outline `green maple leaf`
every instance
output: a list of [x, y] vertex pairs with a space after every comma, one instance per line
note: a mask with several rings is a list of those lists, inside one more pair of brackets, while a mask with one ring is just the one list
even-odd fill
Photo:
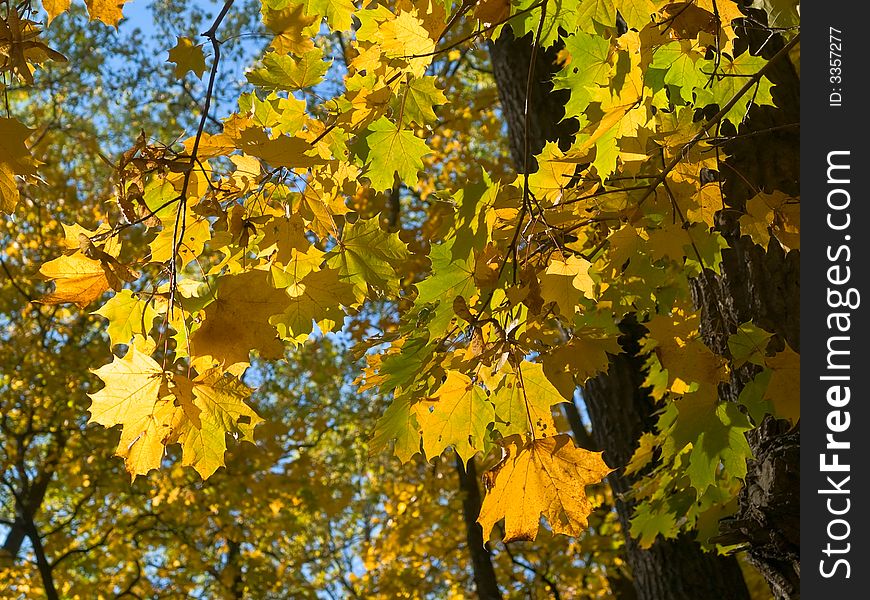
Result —
[[274, 52], [267, 53], [262, 60], [262, 66], [247, 73], [246, 77], [250, 83], [267, 90], [278, 90], [297, 91], [320, 83], [331, 65], [331, 61], [324, 61], [322, 50], [316, 48], [305, 53], [299, 58], [289, 55], [281, 55]]
[[608, 76], [611, 70], [608, 60], [610, 49], [610, 41], [600, 36], [579, 32], [565, 39], [565, 48], [571, 56], [571, 62], [553, 77], [554, 89], [569, 89], [571, 94], [565, 108], [567, 117], [582, 115], [595, 95], [596, 88], [608, 85]]
[[351, 29], [352, 22], [352, 18], [355, 8], [352, 0], [305, 0], [305, 12], [309, 15], [318, 15], [325, 16], [328, 26], [334, 31], [347, 31]]
[[716, 486], [719, 475], [720, 463], [724, 468], [723, 475], [729, 478], [742, 478], [746, 473], [746, 462], [752, 455], [744, 433], [752, 428], [746, 416], [733, 403], [725, 403], [716, 407], [714, 412], [704, 422], [704, 429], [699, 432], [689, 455], [689, 462], [686, 471], [692, 485], [701, 496], [710, 486]]
[[408, 461], [420, 451], [421, 433], [408, 396], [404, 395], [395, 398], [382, 416], [377, 422], [371, 442], [371, 453], [385, 450], [394, 439], [396, 441], [392, 451], [403, 463]]
[[[696, 65], [702, 77], [710, 78], [712, 73], [717, 73], [713, 78], [712, 84], [706, 89], [697, 89], [697, 105], [716, 104], [721, 108], [725, 106], [744, 86], [749, 78], [757, 73], [767, 62], [764, 58], [745, 52], [733, 59], [724, 54], [717, 68], [715, 60], [699, 60]], [[749, 104], [774, 106], [771, 93], [772, 83], [765, 77], [761, 77], [757, 85], [744, 94], [740, 98], [722, 119], [730, 121], [736, 126], [742, 121], [747, 112]]]
[[432, 264], [432, 274], [417, 285], [418, 295], [414, 304], [418, 314], [422, 316], [421, 310], [425, 305], [434, 304], [434, 307], [427, 307], [429, 317], [427, 326], [433, 338], [441, 335], [447, 330], [453, 317], [453, 300], [460, 296], [469, 301], [476, 293], [477, 288], [474, 278], [474, 262], [472, 256], [454, 252], [458, 239], [454, 238], [443, 243], [431, 246], [429, 258]]
[[719, 403], [716, 390], [706, 386], [676, 401], [677, 418], [670, 436], [673, 440], [674, 450], [678, 452], [688, 444], [692, 444], [687, 471], [692, 485], [701, 494], [710, 486], [715, 484], [720, 463], [725, 464], [728, 477], [742, 477], [745, 473], [745, 462], [752, 454], [744, 435], [752, 427], [747, 418], [734, 403]]
[[382, 388], [387, 389], [405, 388], [414, 381], [418, 374], [422, 371], [424, 366], [431, 358], [437, 347], [437, 343], [429, 343], [429, 336], [423, 332], [406, 338], [399, 353], [387, 355], [384, 359], [378, 372], [379, 376], [383, 377]]
[[637, 539], [639, 544], [643, 548], [649, 548], [659, 535], [667, 538], [674, 537], [679, 529], [675, 515], [651, 503], [640, 503], [635, 510], [631, 522], [630, 532], [632, 537]]
[[399, 238], [397, 234], [384, 231], [379, 224], [379, 216], [368, 219], [360, 219], [353, 223], [346, 225], [337, 246], [327, 254], [327, 264], [340, 272], [341, 276], [354, 286], [354, 290], [357, 300], [361, 301], [365, 299], [368, 290], [390, 294], [398, 291], [398, 279], [396, 275], [395, 268], [411, 257], [407, 247]]
[[673, 86], [671, 91], [677, 91], [684, 102], [693, 102], [696, 88], [703, 88], [709, 80], [709, 76], [704, 75], [697, 67], [697, 61], [701, 54], [694, 50], [691, 41], [683, 40], [669, 43], [656, 49], [649, 69], [665, 71], [662, 83]]
[[541, 34], [538, 42], [541, 47], [546, 48], [554, 44], [560, 37], [560, 28], [569, 34], [576, 30], [580, 21], [579, 16], [583, 8], [576, 0], [548, 0], [546, 14], [541, 25], [541, 9], [531, 9], [537, 4], [537, 0], [522, 0], [513, 4], [511, 12], [513, 15], [526, 10], [522, 15], [518, 15], [510, 20], [509, 24], [517, 39], [521, 38], [528, 34], [536, 35], [540, 24]]
[[731, 335], [728, 339], [728, 346], [736, 367], [739, 367], [747, 361], [757, 365], [764, 366], [764, 361], [765, 351], [768, 341], [773, 334], [759, 328], [749, 321], [739, 326], [737, 333]]
[[392, 189], [396, 173], [403, 182], [412, 187], [417, 184], [417, 174], [423, 167], [422, 157], [431, 152], [424, 141], [416, 136], [412, 131], [398, 128], [385, 117], [382, 117], [369, 126], [368, 132], [359, 148], [367, 165], [366, 175], [369, 179], [374, 190], [381, 191]]
[[695, 247], [689, 245], [685, 246], [686, 254], [686, 269], [693, 273], [701, 273], [702, 269], [709, 269], [719, 274], [721, 270], [722, 250], [729, 247], [727, 241], [718, 232], [706, 230], [706, 225], [700, 224], [695, 224], [688, 230]]
[[109, 320], [108, 333], [112, 345], [128, 344], [135, 334], [146, 335], [150, 330], [154, 319], [157, 315], [157, 311], [153, 308], [150, 301], [141, 299], [133, 294], [130, 290], [124, 289], [111, 298], [98, 310], [93, 312]]
[[434, 122], [437, 118], [434, 111], [434, 106], [447, 103], [447, 99], [443, 92], [435, 86], [436, 77], [427, 76], [411, 80], [404, 88], [403, 93], [399, 93], [398, 97], [393, 98], [391, 104], [394, 114], [402, 114], [402, 125], [409, 125], [413, 123], [424, 125]]

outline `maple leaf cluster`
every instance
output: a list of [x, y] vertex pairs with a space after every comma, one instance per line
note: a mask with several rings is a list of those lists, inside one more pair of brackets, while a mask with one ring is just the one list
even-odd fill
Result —
[[[553, 414], [622, 350], [619, 325], [628, 313], [644, 324], [645, 383], [662, 406], [656, 432], [644, 438], [628, 469], [649, 471], [650, 495], [634, 526], [644, 544], [678, 525], [651, 526], [653, 513], [674, 514], [665, 496], [681, 493], [694, 498], [683, 522], [693, 524], [735, 498], [750, 454], [744, 435], [765, 413], [798, 421], [797, 354], [773, 334], [751, 323], [734, 324], [725, 352], [715, 352], [704, 342], [692, 282], [719, 273], [726, 242], [716, 220], [729, 208], [718, 176], [721, 164], [716, 131], [739, 128], [751, 106], [774, 105], [767, 66], [787, 53], [768, 60], [736, 43], [743, 14], [732, 1], [482, 2], [476, 5], [436, 2], [369, 3], [265, 0], [261, 19], [272, 43], [244, 75], [249, 89], [217, 127], [206, 127], [220, 55], [219, 31], [233, 3], [228, 0], [201, 41], [179, 36], [167, 54], [175, 77], [205, 79], [206, 100], [194, 134], [176, 144], [160, 145], [142, 136], [115, 161], [112, 195], [118, 208], [94, 229], [68, 224], [57, 255], [38, 270], [55, 287], [37, 301], [98, 308], [117, 356], [94, 372], [105, 386], [91, 395], [90, 422], [122, 428], [117, 452], [134, 478], [162, 466], [168, 445], [181, 444], [182, 462], [207, 478], [224, 464], [228, 438], [254, 443], [259, 417], [243, 379], [254, 358], [278, 362], [287, 350], [366, 321], [366, 333], [354, 337], [366, 365], [356, 380], [359, 390], [378, 389], [393, 397], [372, 434], [374, 450], [389, 448], [403, 461], [455, 453], [463, 463], [489, 456], [486, 496], [479, 519], [486, 536], [504, 518], [504, 540], [535, 539], [543, 515], [553, 532], [579, 535], [593, 508], [584, 491], [612, 471], [599, 454], [579, 447]], [[467, 126], [472, 110], [435, 67], [441, 56], [498, 36], [505, 28], [559, 54], [553, 87], [566, 93], [565, 117], [579, 126], [569, 145], [551, 140], [536, 154], [534, 172], [520, 173], [487, 157], [472, 144], [443, 145], [451, 130]], [[758, 245], [799, 248], [799, 199], [778, 191], [757, 193], [741, 211], [738, 227]], [[0, 211], [13, 214], [19, 201], [18, 182], [37, 178], [40, 166], [29, 145], [35, 131], [9, 116], [0, 120]], [[0, 28], [0, 70], [28, 84], [33, 68], [64, 57], [40, 42], [37, 24], [10, 10]], [[722, 402], [716, 389], [746, 364], [753, 365], [753, 389], [735, 403]], [[87, 1], [90, 18], [117, 26], [124, 3]], [[327, 51], [323, 31], [341, 35], [341, 58]], [[45, 1], [49, 23], [70, 4]], [[447, 159], [455, 154], [466, 163], [458, 177]]]

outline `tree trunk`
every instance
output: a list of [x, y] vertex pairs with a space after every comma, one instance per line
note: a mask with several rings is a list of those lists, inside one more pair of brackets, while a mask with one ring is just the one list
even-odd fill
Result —
[[[638, 600], [694, 600], [700, 598], [749, 599], [748, 591], [736, 559], [706, 552], [686, 533], [674, 539], [657, 539], [649, 549], [642, 549], [630, 535], [630, 518], [636, 504], [627, 498], [633, 484], [641, 475], [625, 476], [620, 468], [608, 476], [616, 503], [617, 513], [626, 539], [625, 558], [631, 568]], [[637, 356], [638, 342], [645, 331], [631, 317], [622, 323], [623, 335], [620, 340], [624, 352], [611, 358], [607, 372], [589, 380], [583, 392], [593, 427], [592, 433], [598, 447], [603, 449], [607, 464], [624, 466], [629, 462], [641, 434], [655, 425], [654, 402], [647, 389], [643, 387], [643, 359]]]
[[529, 92], [528, 139], [530, 172], [536, 169], [532, 158], [541, 151], [547, 141], [557, 141], [563, 150], [567, 149], [579, 124], [573, 119], [562, 121], [565, 113], [564, 106], [570, 97], [570, 90], [552, 90], [551, 77], [558, 70], [554, 67], [558, 44], [545, 51], [539, 48], [535, 53], [535, 66], [529, 87], [529, 65], [533, 55], [532, 34], [516, 40], [506, 27], [497, 41], [489, 43], [489, 51], [503, 114], [508, 125], [510, 156], [521, 173], [524, 165], [526, 138], [524, 134], [526, 125], [525, 112], [527, 86]]
[[30, 538], [37, 565], [42, 581], [46, 598], [49, 600], [58, 600], [59, 596], [53, 578], [53, 568], [46, 556], [42, 540], [37, 527], [31, 514], [24, 515], [27, 536]]
[[[777, 107], [754, 107], [738, 133], [753, 136], [736, 138], [725, 146], [726, 159], [721, 176], [726, 209], [718, 214], [717, 227], [731, 247], [723, 252], [721, 276], [710, 273], [694, 283], [695, 302], [702, 310], [702, 332], [707, 343], [715, 352], [728, 355], [727, 337], [741, 323], [751, 320], [760, 327], [776, 334], [776, 343], [786, 342], [795, 351], [800, 352], [800, 285], [799, 250], [786, 252], [774, 238], [765, 251], [748, 237], [740, 237], [738, 219], [745, 210], [746, 202], [759, 192], [782, 191], [792, 196], [799, 196], [799, 98], [799, 79], [791, 62], [784, 60], [773, 66], [768, 76], [775, 85], [773, 95]], [[800, 430], [769, 417], [747, 436], [755, 459], [749, 462], [745, 485], [739, 497], [739, 513], [722, 523], [720, 540], [725, 543], [749, 544], [748, 559], [764, 576], [778, 600], [795, 600], [799, 598], [800, 575], [799, 478]], [[734, 372], [730, 382], [720, 388], [720, 398], [733, 402], [757, 370], [750, 365]], [[782, 40], [776, 37], [766, 44], [762, 54], [768, 59], [783, 46]], [[758, 47], [767, 37], [755, 39], [746, 31], [749, 43]]]
[[[640, 549], [630, 536], [627, 525], [633, 506], [622, 497], [632, 483], [617, 471], [608, 478], [617, 499], [617, 509], [626, 539], [626, 559], [633, 574], [638, 600], [693, 600], [700, 598], [748, 599], [748, 592], [735, 558], [705, 553], [697, 543], [685, 536], [670, 540], [659, 539], [649, 550]], [[506, 32], [490, 48], [493, 70], [509, 132], [512, 158], [521, 170], [524, 163], [526, 144], [530, 153], [539, 152], [547, 140], [558, 141], [563, 148], [567, 145], [576, 128], [571, 121], [562, 122], [566, 97], [562, 91], [553, 92], [549, 81], [554, 71], [552, 52], [537, 51], [527, 117], [524, 111], [529, 67], [531, 61], [530, 36], [516, 41]], [[641, 433], [654, 423], [652, 398], [639, 386], [643, 379], [640, 360], [628, 353], [612, 358], [608, 372], [597, 377], [587, 388], [585, 397], [595, 437], [609, 464], [626, 465]]]
[[501, 600], [502, 596], [500, 591], [489, 551], [485, 545], [482, 529], [477, 520], [481, 506], [481, 498], [477, 480], [476, 468], [473, 460], [468, 463], [467, 468], [463, 463], [462, 459], [456, 456], [456, 469], [462, 494], [463, 514], [466, 531], [466, 540], [472, 564], [474, 581], [478, 597], [482, 600]]

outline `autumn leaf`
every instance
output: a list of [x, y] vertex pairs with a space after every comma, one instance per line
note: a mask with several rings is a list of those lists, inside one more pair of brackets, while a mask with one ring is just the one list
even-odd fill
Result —
[[449, 446], [453, 446], [458, 456], [466, 463], [478, 452], [484, 449], [484, 439], [487, 427], [494, 419], [494, 410], [481, 386], [474, 385], [469, 377], [456, 371], [448, 371], [446, 380], [438, 389], [432, 398], [432, 402], [423, 404], [416, 414], [422, 432], [424, 452], [429, 460], [439, 455]]
[[553, 436], [558, 432], [552, 417], [552, 407], [567, 401], [545, 375], [541, 364], [524, 361], [506, 373], [492, 396], [497, 417], [503, 423], [497, 423], [495, 428], [504, 438], [516, 434], [529, 434], [535, 437]]
[[337, 269], [344, 278], [353, 284], [355, 292], [360, 300], [365, 297], [367, 289], [389, 292], [397, 289], [396, 268], [409, 257], [407, 247], [395, 233], [389, 233], [380, 228], [378, 217], [367, 219], [360, 219], [353, 223], [345, 226], [337, 248], [327, 254], [327, 265]]
[[246, 77], [250, 83], [267, 90], [279, 90], [296, 91], [316, 85], [321, 81], [332, 63], [323, 60], [323, 52], [318, 48], [314, 48], [298, 58], [290, 55], [283, 55], [276, 52], [271, 52], [265, 55], [262, 61], [262, 66], [247, 73]]
[[594, 299], [594, 282], [588, 273], [591, 263], [584, 259], [575, 256], [571, 256], [564, 260], [556, 259], [550, 262], [545, 273], [540, 276], [541, 295], [545, 301], [550, 301], [554, 302], [563, 316], [570, 318], [583, 297]]
[[139, 298], [130, 291], [125, 289], [118, 292], [94, 313], [108, 319], [108, 333], [112, 345], [128, 344], [134, 335], [146, 336], [149, 332], [157, 313], [149, 299]]
[[351, 29], [352, 21], [352, 16], [355, 10], [354, 3], [350, 0], [305, 0], [306, 11], [309, 15], [313, 14], [322, 15], [326, 18], [327, 23], [333, 31], [347, 31]]
[[421, 438], [420, 428], [417, 421], [416, 412], [411, 405], [409, 396], [397, 396], [377, 422], [371, 442], [371, 452], [384, 451], [394, 440], [393, 452], [403, 463], [409, 461], [412, 457], [420, 452]]
[[485, 539], [489, 537], [496, 522], [504, 518], [504, 542], [519, 540], [534, 541], [537, 535], [541, 516], [545, 517], [554, 532], [575, 536], [588, 526], [588, 518], [594, 507], [586, 495], [585, 486], [600, 482], [611, 471], [601, 458], [601, 452], [592, 452], [576, 447], [569, 435], [561, 435], [527, 441], [521, 436], [512, 436], [503, 442], [503, 457], [499, 464], [486, 473], [487, 491], [478, 520], [483, 529]]
[[71, 0], [42, 0], [42, 4], [48, 16], [47, 24], [49, 24], [58, 16], [62, 13], [68, 10], [71, 2]]
[[391, 105], [395, 114], [402, 116], [401, 126], [409, 126], [413, 123], [422, 126], [435, 122], [437, 118], [434, 110], [435, 106], [447, 103], [447, 99], [442, 90], [436, 87], [436, 77], [427, 76], [420, 78], [415, 78], [408, 82], [401, 93], [392, 100]]
[[38, 300], [45, 304], [52, 304], [73, 303], [83, 309], [112, 287], [109, 278], [110, 271], [102, 262], [88, 258], [81, 250], [69, 256], [64, 255], [42, 265], [40, 272], [46, 279], [55, 283], [55, 291], [43, 296]]
[[278, 338], [276, 330], [268, 321], [272, 316], [282, 313], [291, 302], [285, 291], [276, 289], [268, 283], [268, 274], [263, 271], [249, 271], [236, 275], [226, 275], [219, 280], [216, 299], [204, 309], [204, 323], [192, 334], [191, 341], [193, 355], [209, 356], [226, 366], [249, 361], [249, 351], [256, 350], [265, 358], [279, 358], [283, 353], [283, 345]]
[[195, 418], [188, 417], [177, 427], [172, 439], [181, 444], [183, 449], [182, 464], [193, 467], [203, 479], [210, 477], [217, 469], [225, 464], [224, 458], [227, 448], [226, 439], [227, 433], [242, 441], [254, 442], [254, 428], [264, 420], [244, 401], [249, 397], [251, 390], [236, 378], [225, 374], [221, 369], [211, 369], [190, 382], [176, 377], [178, 399], [189, 415], [193, 414]]
[[169, 51], [168, 62], [175, 63], [174, 74], [176, 78], [183, 78], [189, 72], [193, 72], [197, 78], [201, 78], [206, 69], [205, 58], [202, 48], [202, 44], [194, 45], [192, 39], [185, 37], [178, 37], [176, 45]]
[[800, 245], [799, 229], [800, 225], [800, 213], [798, 201], [779, 191], [769, 194], [759, 193], [746, 202], [746, 214], [742, 215], [739, 220], [742, 233], [751, 237], [754, 243], [758, 244], [764, 248], [768, 247], [772, 231], [777, 240], [787, 249], [799, 249]]
[[88, 10], [89, 15], [91, 20], [98, 20], [108, 25], [116, 27], [123, 16], [122, 10], [124, 5], [128, 0], [85, 0]]
[[421, 76], [432, 59], [430, 55], [435, 48], [435, 42], [424, 27], [422, 21], [406, 11], [401, 11], [394, 19], [386, 21], [380, 28], [379, 36], [382, 41], [381, 47], [385, 56], [389, 58], [401, 59], [409, 65], [409, 70], [417, 77]]
[[772, 403], [777, 416], [790, 420], [793, 424], [797, 423], [800, 417], [800, 355], [787, 346], [783, 351], [765, 359], [766, 366], [772, 370], [770, 380], [764, 395], [764, 399], [768, 400]]
[[341, 306], [350, 306], [356, 303], [352, 284], [339, 278], [339, 271], [332, 269], [322, 269], [309, 272], [297, 282], [291, 284], [286, 289], [289, 296], [286, 309], [281, 313], [272, 317], [269, 322], [277, 327], [280, 337], [300, 343], [306, 340], [313, 329], [313, 324], [317, 323], [322, 331], [333, 331], [342, 325], [345, 313]]
[[104, 388], [91, 395], [90, 422], [109, 427], [122, 424], [122, 432], [116, 455], [125, 458], [126, 468], [133, 478], [159, 467], [164, 451], [163, 441], [171, 432], [175, 414], [172, 399], [168, 399], [160, 392], [166, 378], [162, 366], [132, 345], [123, 359], [115, 357], [111, 363], [93, 371], [105, 384]]
[[34, 131], [26, 127], [17, 120], [12, 118], [0, 118], [0, 212], [12, 214], [19, 201], [19, 194], [15, 175], [33, 174], [35, 165], [25, 142]]
[[280, 55], [292, 54], [299, 56], [313, 49], [314, 45], [306, 31], [317, 20], [317, 16], [306, 16], [302, 14], [306, 10], [302, 3], [295, 5], [291, 4], [280, 10], [273, 10], [263, 4], [263, 21], [267, 28], [275, 34], [271, 47]]
[[384, 117], [370, 124], [365, 140], [366, 175], [369, 179], [373, 188], [379, 191], [390, 189], [394, 186], [394, 174], [397, 174], [401, 181], [409, 185], [416, 185], [418, 174], [423, 168], [422, 158], [430, 152], [425, 142], [416, 136], [412, 131], [399, 128]]
[[448, 327], [454, 315], [453, 302], [460, 297], [469, 302], [475, 295], [474, 267], [470, 257], [463, 257], [457, 250], [455, 240], [447, 243], [432, 245], [429, 256], [432, 266], [432, 275], [416, 285], [418, 293], [415, 303], [416, 307], [435, 305], [426, 309], [429, 316], [427, 326], [434, 336], [441, 335]]
[[763, 366], [765, 359], [765, 351], [769, 340], [772, 336], [772, 334], [761, 329], [749, 322], [740, 325], [736, 333], [732, 334], [728, 339], [728, 346], [736, 367], [748, 362]]

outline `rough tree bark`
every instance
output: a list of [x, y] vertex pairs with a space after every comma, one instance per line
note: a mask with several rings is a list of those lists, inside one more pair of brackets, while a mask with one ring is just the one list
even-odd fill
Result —
[[460, 489], [462, 493], [463, 513], [466, 531], [466, 541], [472, 564], [474, 580], [478, 598], [482, 600], [501, 600], [502, 595], [498, 585], [496, 576], [490, 553], [485, 544], [482, 528], [477, 522], [481, 506], [481, 499], [476, 468], [473, 460], [468, 463], [467, 468], [463, 463], [462, 459], [456, 456], [456, 469], [459, 479]]
[[[759, 192], [782, 191], [794, 197], [799, 197], [799, 77], [790, 61], [782, 60], [772, 67], [767, 76], [774, 84], [773, 97], [777, 107], [754, 107], [738, 131], [739, 135], [724, 146], [727, 156], [721, 176], [726, 208], [718, 214], [717, 227], [730, 246], [722, 255], [721, 277], [711, 273], [695, 282], [693, 289], [697, 305], [702, 308], [702, 332], [708, 345], [719, 353], [727, 354], [727, 337], [741, 323], [751, 320], [763, 329], [775, 333], [777, 343], [786, 342], [794, 351], [800, 352], [800, 284], [799, 251], [786, 252], [774, 238], [766, 250], [754, 244], [749, 237], [740, 237], [738, 219], [745, 211], [746, 202]], [[755, 459], [749, 462], [745, 485], [740, 495], [738, 514], [722, 522], [719, 542], [748, 544], [748, 558], [764, 576], [778, 600], [798, 600], [800, 580], [799, 475], [800, 430], [769, 417], [747, 436]], [[734, 401], [756, 371], [749, 365], [734, 372], [730, 382], [720, 388], [720, 398]], [[784, 45], [779, 37], [768, 39], [748, 29], [742, 36], [768, 59]]]
[[[621, 497], [629, 488], [632, 482], [617, 472], [608, 477], [617, 501], [617, 509], [626, 539], [626, 559], [633, 573], [636, 593], [639, 600], [693, 600], [700, 598], [748, 599], [748, 591], [735, 558], [706, 554], [696, 542], [684, 536], [671, 540], [658, 540], [650, 550], [643, 550], [632, 540], [627, 528], [632, 506]], [[628, 353], [613, 357], [608, 372], [600, 375], [588, 386], [585, 396], [595, 438], [610, 465], [626, 465], [641, 433], [652, 426], [652, 398], [639, 386], [643, 379], [639, 360], [631, 352], [631, 335], [623, 340]], [[515, 41], [507, 31], [490, 48], [493, 70], [509, 132], [511, 155], [521, 170], [524, 161], [526, 119], [524, 113], [528, 71], [531, 60], [531, 36]], [[554, 70], [552, 51], [536, 53], [528, 116], [529, 152], [538, 152], [547, 140], [558, 140], [564, 148], [577, 126], [570, 121], [563, 121], [566, 91], [553, 92], [549, 82]]]

